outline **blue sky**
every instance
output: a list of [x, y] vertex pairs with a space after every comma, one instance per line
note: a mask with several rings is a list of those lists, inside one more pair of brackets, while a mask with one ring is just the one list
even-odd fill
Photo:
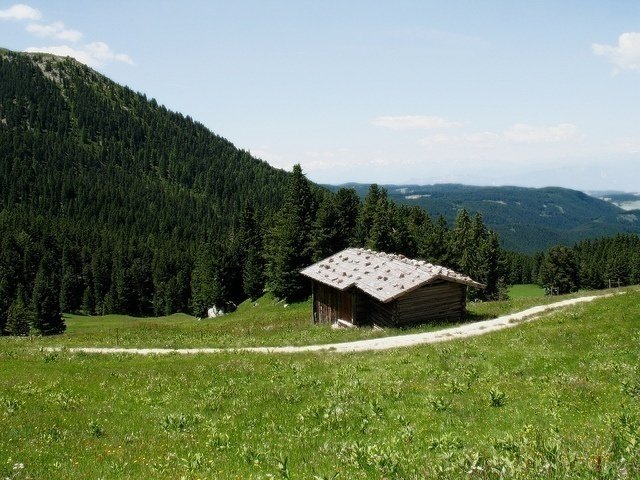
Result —
[[0, 46], [18, 51], [35, 50], [72, 55], [115, 80], [205, 124], [211, 130], [274, 165], [286, 169], [299, 162], [311, 180], [327, 183], [362, 182], [395, 183], [455, 182], [485, 185], [563, 186], [587, 190], [608, 188], [640, 192], [640, 2], [635, 1], [392, 1], [174, 1], [29, 1], [20, 4], [0, 0]]

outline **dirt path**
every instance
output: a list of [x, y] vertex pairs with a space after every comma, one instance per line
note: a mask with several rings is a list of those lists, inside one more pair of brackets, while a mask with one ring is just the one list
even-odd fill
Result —
[[616, 294], [605, 294], [565, 300], [546, 305], [538, 306], [522, 311], [493, 319], [466, 324], [436, 331], [339, 343], [303, 346], [259, 347], [217, 348], [181, 348], [177, 349], [161, 348], [74, 347], [66, 349], [59, 347], [48, 348], [47, 350], [107, 354], [123, 353], [128, 354], [152, 355], [163, 354], [192, 354], [232, 352], [281, 353], [316, 352], [321, 351], [343, 353], [384, 350], [426, 344], [438, 343], [456, 339], [472, 337], [516, 326], [521, 323], [534, 320], [544, 313], [553, 310], [581, 303], [590, 302], [596, 299], [608, 297]]

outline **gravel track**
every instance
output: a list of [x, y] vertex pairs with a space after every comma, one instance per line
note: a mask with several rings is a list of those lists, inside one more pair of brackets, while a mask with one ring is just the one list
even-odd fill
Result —
[[616, 294], [607, 294], [575, 298], [530, 308], [523, 311], [488, 320], [470, 323], [437, 331], [403, 335], [371, 339], [339, 343], [302, 346], [214, 348], [129, 348], [107, 347], [73, 347], [69, 348], [55, 347], [48, 348], [49, 351], [60, 351], [79, 352], [95, 354], [126, 354], [149, 355], [176, 354], [211, 354], [227, 352], [249, 352], [269, 354], [286, 354], [304, 352], [322, 352], [345, 353], [386, 350], [426, 344], [430, 344], [477, 336], [504, 329], [513, 327], [519, 324], [537, 319], [544, 313], [554, 310], [611, 296]]

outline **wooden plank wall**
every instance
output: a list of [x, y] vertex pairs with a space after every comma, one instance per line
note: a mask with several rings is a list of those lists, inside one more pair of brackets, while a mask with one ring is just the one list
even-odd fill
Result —
[[342, 292], [318, 282], [313, 282], [313, 297], [314, 321], [321, 323], [335, 323], [339, 318], [352, 322], [357, 325], [378, 325], [382, 327], [401, 327], [430, 322], [457, 321], [464, 317], [466, 301], [466, 286], [451, 282], [439, 282], [425, 286], [407, 294], [399, 299], [385, 304], [361, 292]]
[[353, 311], [354, 324], [359, 325], [367, 325], [371, 323], [368, 319], [369, 309], [368, 301], [366, 295], [356, 291], [354, 294], [354, 313]]
[[361, 292], [356, 292], [355, 307], [355, 321], [357, 325], [377, 325], [383, 327], [393, 327], [396, 307], [395, 302], [385, 304], [375, 299], [368, 295]]
[[396, 301], [397, 305], [397, 312], [395, 318], [396, 326], [405, 326], [423, 323], [460, 320], [464, 316], [466, 301], [466, 286], [451, 282], [439, 282], [427, 285], [407, 294]]
[[313, 299], [314, 321], [320, 323], [335, 323], [339, 318], [353, 323], [353, 300], [351, 292], [343, 292], [314, 281], [313, 284]]

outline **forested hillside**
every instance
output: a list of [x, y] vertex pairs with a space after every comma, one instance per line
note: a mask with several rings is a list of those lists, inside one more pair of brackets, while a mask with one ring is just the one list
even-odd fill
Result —
[[[506, 249], [525, 253], [531, 253], [544, 250], [556, 244], [571, 245], [580, 240], [609, 236], [625, 232], [640, 233], [640, 211], [626, 211], [613, 204], [578, 191], [557, 187], [539, 188], [509, 187], [485, 187], [451, 184], [421, 185], [386, 185], [390, 198], [399, 203], [420, 206], [434, 216], [442, 215], [451, 223], [461, 208], [482, 214], [487, 226], [499, 234], [503, 245]], [[368, 186], [363, 184], [345, 184], [357, 191], [360, 196], [366, 195]], [[334, 189], [341, 187], [328, 187]]]
[[239, 222], [244, 205], [252, 205], [265, 218], [281, 204], [288, 174], [250, 156], [196, 122], [111, 81], [74, 60], [39, 54], [21, 54], [0, 50], [0, 227], [2, 247], [0, 263], [0, 316], [16, 297], [29, 306], [36, 283], [46, 290], [62, 288], [61, 300], [63, 311], [83, 308], [88, 312], [126, 311], [132, 313], [169, 312], [188, 309], [192, 264], [198, 244], [218, 245], [225, 239], [231, 226]]

